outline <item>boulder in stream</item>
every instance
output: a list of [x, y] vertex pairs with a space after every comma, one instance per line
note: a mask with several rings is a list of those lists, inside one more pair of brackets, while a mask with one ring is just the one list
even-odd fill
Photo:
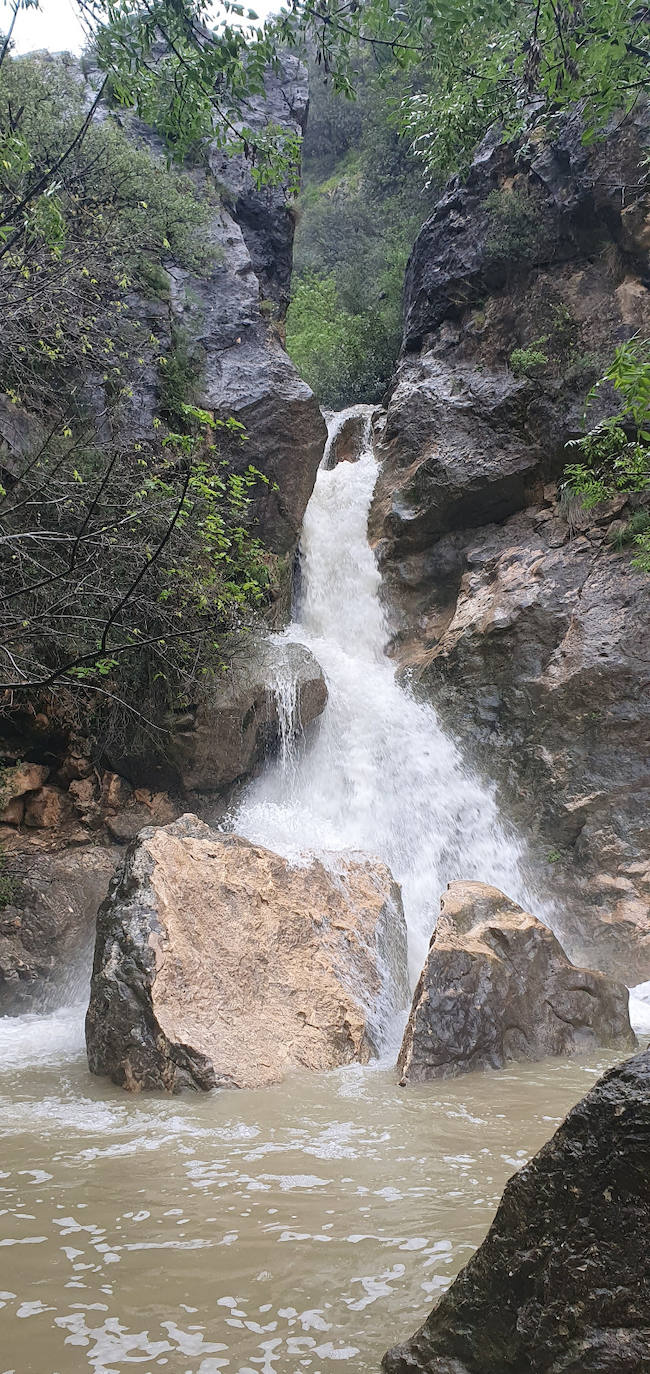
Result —
[[411, 1340], [389, 1351], [382, 1362], [385, 1374], [619, 1374], [646, 1374], [650, 1369], [650, 1251], [647, 1240], [650, 1223], [650, 1050], [608, 1071], [568, 1116], [557, 1132], [528, 1165], [510, 1179], [487, 1238]]
[[219, 792], [240, 778], [250, 775], [281, 736], [283, 729], [299, 731], [322, 713], [327, 701], [327, 688], [320, 665], [304, 645], [259, 637], [247, 639], [233, 654], [230, 666], [204, 701], [176, 722], [173, 731], [172, 755], [182, 789], [204, 793]]
[[339, 861], [334, 872], [318, 861], [294, 868], [283, 858], [236, 835], [219, 833], [187, 814], [168, 826], [143, 830], [132, 843], [99, 914], [86, 1034], [90, 1068], [129, 1090], [264, 1086], [278, 1081], [291, 1069], [325, 1070], [353, 1062], [367, 1062], [377, 1050], [382, 1021], [407, 1003], [406, 932], [399, 889], [386, 867], [377, 861]]
[[340, 423], [334, 422], [335, 426], [329, 437], [324, 460], [324, 466], [329, 469], [336, 467], [341, 462], [356, 462], [360, 457], [367, 439], [372, 418], [378, 408], [372, 405], [360, 404], [349, 407], [341, 414]]
[[415, 993], [398, 1060], [402, 1085], [455, 1076], [471, 1070], [503, 1067], [506, 1062], [588, 1052], [600, 1045], [629, 1050], [637, 1044], [629, 1020], [627, 988], [601, 973], [573, 966], [552, 931], [497, 889], [478, 882], [452, 882], [441, 900], [441, 913]]

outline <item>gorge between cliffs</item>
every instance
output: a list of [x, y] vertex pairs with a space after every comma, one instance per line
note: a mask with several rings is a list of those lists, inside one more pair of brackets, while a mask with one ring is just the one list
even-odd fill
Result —
[[[650, 401], [649, 123], [643, 98], [590, 139], [583, 102], [560, 108], [549, 127], [505, 133], [492, 121], [461, 172], [415, 193], [361, 57], [359, 121], [336, 114], [311, 38], [300, 61], [290, 42], [258, 67], [230, 142], [216, 117], [171, 168], [163, 118], [139, 97], [122, 105], [101, 76], [102, 53], [0, 57], [0, 77], [47, 113], [48, 139], [81, 114], [95, 161], [78, 160], [56, 185], [66, 225], [36, 268], [18, 265], [12, 320], [36, 280], [59, 283], [57, 341], [19, 389], [20, 342], [0, 381], [0, 551], [6, 553], [6, 604], [0, 597], [0, 647], [14, 676], [0, 699], [0, 1374], [218, 1374], [650, 1374], [650, 874], [648, 481]], [[255, 159], [269, 134], [303, 150], [303, 199], [285, 174], [265, 180]], [[602, 460], [585, 499], [577, 459], [603, 436], [637, 465], [626, 487]], [[385, 263], [360, 305], [354, 235]], [[373, 181], [377, 128], [391, 173]], [[632, 376], [646, 400], [615, 409]], [[353, 226], [344, 252], [328, 241], [337, 224]], [[167, 61], [157, 29], [150, 74]], [[397, 334], [389, 264], [400, 276]], [[63, 357], [71, 328], [84, 349]], [[26, 219], [24, 253], [38, 236]]]
[[[87, 1073], [83, 1031], [89, 966], [80, 964], [59, 1007], [5, 1019], [0, 1026], [6, 1215], [11, 1217], [11, 1276], [3, 1300], [4, 1355], [11, 1368], [123, 1370], [133, 1363], [152, 1369], [268, 1371], [375, 1370], [392, 1335], [412, 1328], [481, 1241], [507, 1178], [542, 1144], [566, 1111], [620, 1055], [595, 1047], [574, 1058], [512, 1063], [500, 1070], [400, 1089], [392, 1069], [406, 1010], [406, 985], [399, 996], [384, 978], [370, 1010], [377, 1061], [315, 1074], [295, 1068], [282, 1084], [201, 1098], [124, 1097]], [[430, 705], [415, 699], [384, 652], [389, 630], [380, 600], [380, 575], [367, 538], [367, 519], [378, 470], [372, 446], [373, 407], [356, 407], [330, 419], [330, 439], [303, 525], [295, 620], [276, 640], [275, 692], [281, 745], [220, 825], [299, 864], [316, 854], [335, 876], [349, 855], [382, 859], [400, 883], [407, 927], [412, 986], [427, 952], [432, 893], [461, 877], [495, 885], [552, 925], [558, 918], [552, 897], [539, 881], [523, 840], [501, 819], [493, 790], [470, 771]], [[301, 730], [297, 687], [285, 646], [301, 644], [319, 660], [327, 680], [328, 700], [320, 720]], [[650, 1027], [647, 1003], [632, 1004], [639, 1034]], [[332, 461], [345, 430], [354, 432], [345, 460]], [[259, 1037], [264, 1019], [264, 1001], [253, 1009]]]

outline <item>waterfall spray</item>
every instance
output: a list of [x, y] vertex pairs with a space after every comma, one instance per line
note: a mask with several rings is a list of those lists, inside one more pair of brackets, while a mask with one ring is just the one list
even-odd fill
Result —
[[370, 407], [357, 461], [328, 466], [332, 441], [349, 412], [333, 417], [328, 445], [305, 518], [301, 546], [301, 583], [295, 619], [283, 637], [308, 647], [320, 663], [328, 683], [329, 700], [322, 718], [305, 733], [284, 735], [282, 753], [248, 789], [233, 821], [238, 832], [298, 862], [307, 856], [360, 852], [383, 859], [401, 885], [409, 936], [409, 961], [412, 981], [418, 976], [435, 922], [440, 896], [448, 882], [461, 877], [489, 882], [548, 920], [526, 882], [524, 845], [501, 821], [493, 792], [470, 772], [431, 705], [420, 702], [400, 683], [385, 650], [390, 635], [380, 599], [381, 578], [367, 538], [368, 514], [378, 471], [371, 440]]

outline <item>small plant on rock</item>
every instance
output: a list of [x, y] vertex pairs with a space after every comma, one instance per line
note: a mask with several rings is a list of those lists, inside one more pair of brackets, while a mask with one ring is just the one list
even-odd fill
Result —
[[518, 348], [512, 351], [509, 358], [509, 366], [516, 377], [535, 375], [549, 363], [549, 356], [544, 352], [542, 346], [548, 341], [548, 336], [544, 335], [532, 342], [528, 348]]
[[[634, 337], [619, 346], [609, 367], [587, 396], [587, 407], [604, 385], [609, 384], [620, 401], [619, 409], [570, 445], [579, 453], [580, 461], [567, 465], [565, 472], [567, 489], [581, 497], [583, 506], [588, 509], [616, 496], [626, 495], [643, 500], [650, 492], [650, 341]], [[626, 526], [630, 532], [627, 540], [635, 549], [634, 566], [650, 572], [650, 521], [646, 511], [637, 511]]]

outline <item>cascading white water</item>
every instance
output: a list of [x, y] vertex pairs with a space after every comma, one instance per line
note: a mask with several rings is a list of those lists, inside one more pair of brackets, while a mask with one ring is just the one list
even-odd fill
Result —
[[[422, 965], [444, 886], [459, 876], [493, 883], [552, 925], [554, 909], [527, 883], [525, 846], [500, 820], [493, 793], [466, 767], [455, 744], [443, 730], [432, 706], [418, 702], [398, 680], [385, 651], [388, 631], [380, 601], [380, 576], [367, 539], [368, 514], [378, 470], [371, 445], [369, 407], [366, 440], [357, 462], [326, 467], [332, 440], [349, 412], [333, 416], [328, 447], [305, 518], [301, 546], [301, 588], [294, 622], [278, 640], [305, 644], [320, 662], [328, 682], [329, 700], [322, 718], [301, 735], [296, 682], [291, 672], [289, 656], [278, 654], [275, 688], [282, 743], [277, 757], [248, 789], [233, 820], [236, 831], [298, 862], [312, 854], [335, 856], [357, 851], [383, 859], [401, 884], [409, 936], [410, 972], [415, 980]], [[77, 970], [65, 993], [52, 996], [42, 1013], [0, 1020], [0, 1064], [61, 1062], [82, 1052], [88, 969]], [[630, 1009], [638, 1033], [650, 1034], [650, 983], [632, 990]]]
[[[492, 883], [545, 918], [524, 877], [524, 846], [501, 823], [493, 794], [466, 768], [455, 744], [443, 730], [432, 706], [418, 702], [400, 682], [385, 652], [388, 631], [380, 599], [380, 575], [367, 538], [368, 515], [378, 470], [371, 443], [370, 414], [359, 459], [328, 468], [328, 450], [347, 412], [332, 420], [329, 443], [305, 517], [301, 542], [301, 587], [295, 619], [284, 636], [309, 648], [321, 664], [330, 696], [323, 717], [302, 737], [284, 735], [282, 753], [248, 789], [233, 821], [238, 832], [298, 862], [309, 853], [360, 851], [383, 859], [401, 884], [408, 930], [411, 978], [419, 974], [438, 909], [440, 895], [448, 881], [462, 877]], [[292, 696], [286, 683], [281, 690], [284, 701]]]

